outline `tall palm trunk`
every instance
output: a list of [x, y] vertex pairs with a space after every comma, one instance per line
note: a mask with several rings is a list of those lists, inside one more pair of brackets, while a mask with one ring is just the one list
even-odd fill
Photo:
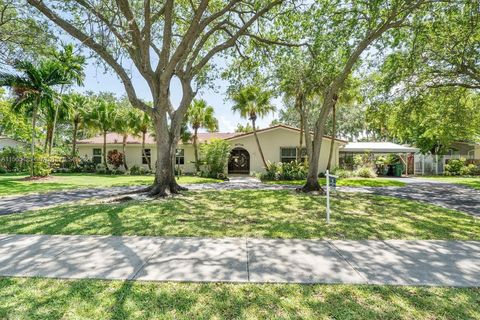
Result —
[[151, 159], [146, 155], [145, 146], [146, 133], [144, 130], [142, 133], [142, 154], [144, 158], [145, 158], [147, 162], [148, 168], [150, 171], [152, 170], [151, 165]]
[[267, 166], [267, 164], [259, 141], [256, 129], [256, 123], [255, 125], [256, 119], [256, 117], [251, 117], [253, 132], [257, 145], [261, 158], [265, 169]]
[[49, 155], [51, 154], [51, 146], [50, 141], [51, 143], [51, 138], [53, 129], [52, 124], [47, 124], [47, 129], [45, 141], [44, 148], [44, 153], [47, 153], [47, 150]]
[[107, 146], [107, 131], [103, 131], [103, 163], [107, 171], [109, 170], [107, 162], [107, 156], [106, 152]]
[[194, 127], [193, 144], [194, 148], [195, 166], [197, 174], [200, 170], [200, 167], [198, 153], [197, 136], [198, 138], [198, 127]]
[[299, 142], [299, 146], [297, 154], [297, 161], [299, 162], [301, 161], [302, 153], [303, 142], [304, 130], [304, 126], [303, 122], [304, 120], [302, 115], [300, 113], [300, 133]]
[[35, 101], [34, 104], [32, 118], [32, 124], [31, 151], [31, 176], [33, 177], [35, 174], [34, 166], [35, 164], [35, 136], [36, 120], [37, 114], [36, 116], [37, 110], [38, 101]]
[[123, 161], [125, 170], [128, 171], [128, 168], [126, 155], [126, 151], [127, 135], [123, 135], [122, 151], [123, 155]]
[[331, 168], [331, 164], [334, 146], [334, 142], [336, 134], [336, 104], [334, 104], [332, 110], [332, 130], [331, 141], [330, 145], [329, 156], [327, 166], [327, 170], [330, 170]]
[[[54, 138], [56, 129], [58, 115], [59, 109], [59, 104], [57, 103], [55, 110], [54, 119], [53, 121], [52, 132], [49, 143], [49, 147], [48, 154], [51, 155], [51, 150], [54, 142]], [[62, 83], [60, 91], [60, 97], [62, 94], [64, 89], [64, 85]]]
[[76, 152], [77, 138], [78, 126], [78, 122], [76, 121], [74, 121], [73, 131], [72, 138], [72, 154], [71, 152], [72, 159], [76, 156]]

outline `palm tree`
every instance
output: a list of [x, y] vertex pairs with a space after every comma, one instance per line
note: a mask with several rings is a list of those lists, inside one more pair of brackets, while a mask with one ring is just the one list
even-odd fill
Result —
[[141, 133], [142, 139], [142, 154], [143, 158], [147, 161], [148, 168], [151, 172], [152, 169], [151, 166], [151, 162], [150, 158], [146, 156], [145, 145], [146, 135], [150, 128], [151, 122], [150, 118], [147, 113], [134, 109], [133, 123], [133, 131], [134, 135], [140, 135]]
[[[60, 94], [62, 94], [65, 85], [77, 84], [79, 86], [83, 84], [83, 80], [85, 75], [83, 70], [85, 62], [85, 58], [82, 56], [74, 54], [74, 49], [73, 45], [66, 45], [61, 52], [53, 51], [54, 61], [56, 62], [65, 81], [60, 90]], [[58, 117], [62, 115], [60, 114], [62, 105], [61, 101], [57, 101], [56, 106], [50, 106], [48, 114], [46, 118], [48, 127], [50, 127], [50, 131], [47, 129], [47, 133], [50, 132], [49, 138], [47, 134], [48, 152], [50, 155], [53, 144]], [[66, 116], [66, 112], [62, 113]]]
[[135, 133], [136, 113], [134, 112], [132, 107], [128, 108], [119, 108], [116, 116], [114, 122], [114, 131], [122, 135], [122, 144], [123, 162], [125, 170], [128, 171], [128, 168], [126, 156], [126, 147], [128, 136]]
[[265, 167], [268, 167], [257, 135], [256, 121], [258, 117], [262, 117], [266, 115], [270, 112], [275, 112], [275, 107], [270, 104], [271, 92], [262, 90], [262, 89], [256, 86], [251, 85], [243, 88], [237, 93], [233, 94], [232, 99], [235, 103], [232, 109], [234, 112], [238, 111], [243, 118], [246, 118], [251, 121], [253, 133], [255, 137], [258, 149]]
[[76, 149], [78, 132], [80, 128], [86, 127], [88, 114], [91, 113], [91, 100], [87, 97], [83, 95], [76, 93], [71, 93], [73, 94], [64, 95], [61, 102], [62, 104], [61, 108], [65, 110], [68, 118], [73, 127], [72, 134], [72, 149], [71, 154], [72, 160], [76, 155]]
[[16, 61], [13, 66], [21, 74], [0, 73], [0, 86], [11, 87], [16, 98], [12, 106], [17, 110], [21, 110], [31, 115], [32, 121], [31, 154], [31, 175], [34, 176], [35, 148], [35, 137], [36, 123], [39, 109], [47, 105], [51, 105], [55, 97], [56, 93], [54, 87], [66, 82], [60, 71], [57, 64], [53, 63], [49, 60], [45, 60], [35, 65], [27, 61]]
[[190, 104], [187, 114], [188, 123], [192, 127], [193, 131], [193, 144], [194, 148], [195, 164], [196, 172], [200, 172], [200, 164], [198, 154], [198, 130], [201, 128], [206, 128], [209, 132], [213, 132], [218, 130], [218, 120], [214, 116], [214, 107], [207, 105], [206, 101], [201, 99], [199, 100], [195, 99], [192, 104]]
[[106, 169], [109, 170], [107, 160], [106, 148], [107, 142], [107, 132], [113, 131], [118, 110], [116, 103], [110, 99], [97, 98], [94, 103], [98, 106], [94, 107], [88, 117], [88, 121], [98, 129], [102, 133], [103, 137], [103, 163]]

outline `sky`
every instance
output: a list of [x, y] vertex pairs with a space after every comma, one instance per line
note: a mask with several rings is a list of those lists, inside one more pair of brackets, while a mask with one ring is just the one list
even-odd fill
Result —
[[[206, 89], [198, 93], [196, 98], [201, 98], [207, 101], [208, 104], [214, 107], [216, 116], [219, 122], [219, 132], [233, 132], [240, 122], [243, 126], [249, 121], [241, 118], [238, 114], [231, 111], [232, 103], [226, 96], [226, 91], [228, 83], [221, 79], [219, 79], [214, 82], [215, 89]], [[97, 66], [94, 61], [89, 61], [85, 71], [86, 75], [83, 87], [75, 89], [83, 92], [87, 91], [100, 92], [113, 92], [119, 97], [125, 95], [125, 91], [123, 85], [117, 76], [112, 72], [106, 72], [102, 66]], [[147, 84], [134, 68], [132, 70], [132, 80], [136, 89], [137, 95], [142, 99], [148, 101], [152, 100]], [[174, 106], [181, 100], [181, 88], [178, 82], [173, 81], [171, 91]], [[257, 120], [257, 126], [260, 128], [268, 127], [271, 122], [275, 117], [274, 113]], [[282, 107], [279, 100], [271, 101], [278, 108]]]

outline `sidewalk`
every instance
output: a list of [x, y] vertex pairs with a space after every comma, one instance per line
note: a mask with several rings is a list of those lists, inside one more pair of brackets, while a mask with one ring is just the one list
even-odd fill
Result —
[[102, 279], [166, 281], [237, 282], [326, 283], [418, 285], [480, 287], [480, 241], [403, 241], [399, 240], [381, 241], [339, 241], [221, 238], [173, 238], [151, 237], [74, 236], [20, 235], [0, 235], [0, 276], [34, 276], [72, 279], [87, 278]]

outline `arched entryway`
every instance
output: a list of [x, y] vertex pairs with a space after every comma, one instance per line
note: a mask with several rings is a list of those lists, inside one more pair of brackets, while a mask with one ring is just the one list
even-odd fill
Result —
[[250, 156], [248, 151], [243, 148], [235, 148], [231, 150], [228, 166], [228, 174], [250, 174]]

